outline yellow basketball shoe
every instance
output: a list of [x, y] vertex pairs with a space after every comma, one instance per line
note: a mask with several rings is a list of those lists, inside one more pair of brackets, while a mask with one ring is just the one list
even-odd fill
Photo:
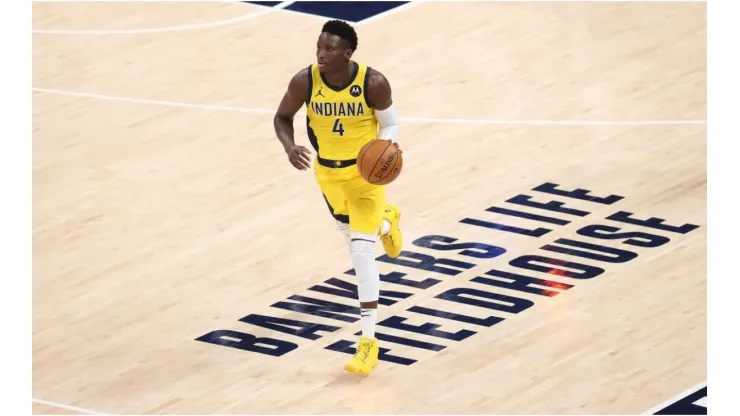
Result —
[[361, 337], [355, 354], [345, 366], [345, 370], [349, 372], [364, 376], [368, 376], [372, 371], [378, 362], [379, 347], [376, 339]]
[[399, 225], [401, 214], [399, 207], [393, 204], [386, 204], [382, 218], [390, 223], [390, 229], [388, 233], [384, 235], [382, 233], [382, 226], [379, 236], [387, 255], [392, 258], [398, 257], [401, 253], [403, 246], [403, 235], [399, 227]]

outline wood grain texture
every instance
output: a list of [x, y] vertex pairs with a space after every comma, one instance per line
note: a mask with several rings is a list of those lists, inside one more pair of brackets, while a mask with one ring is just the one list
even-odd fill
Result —
[[[408, 249], [478, 265], [425, 291], [384, 283], [381, 289], [414, 292], [412, 297], [380, 309], [379, 320], [399, 314], [411, 324], [436, 323], [445, 331], [474, 330], [478, 334], [459, 342], [388, 328], [386, 333], [446, 346], [440, 353], [386, 342], [393, 352], [419, 361], [408, 367], [382, 362], [371, 377], [361, 380], [341, 370], [347, 355], [323, 349], [339, 339], [355, 340], [359, 325], [269, 307], [296, 294], [351, 304], [350, 300], [306, 290], [351, 268], [350, 258], [311, 174], [293, 170], [274, 135], [271, 115], [119, 102], [35, 92], [33, 98], [33, 395], [92, 409], [131, 414], [278, 413], [464, 413], [640, 413], [706, 378], [706, 125], [645, 126], [491, 125], [476, 123], [403, 123], [404, 172], [388, 189], [389, 199], [401, 206]], [[401, 116], [509, 120], [702, 120], [706, 118], [706, 6], [702, 3], [432, 3], [416, 5], [358, 27], [360, 43], [355, 59], [383, 72], [390, 80]], [[233, 25], [173, 33], [111, 36], [33, 35], [34, 87], [149, 99], [267, 109], [276, 108], [291, 76], [312, 61], [320, 20], [277, 12]], [[560, 238], [586, 240], [575, 232], [622, 209], [640, 218], [658, 217], [673, 225], [696, 223], [700, 228], [685, 235], [655, 230], [672, 241], [656, 248], [632, 247], [608, 239], [589, 242], [637, 252], [640, 257], [623, 264], [582, 263], [605, 267], [604, 275], [585, 281], [550, 276], [575, 286], [552, 299], [500, 288], [496, 291], [536, 302], [528, 311], [512, 315], [434, 298], [445, 290], [462, 287], [487, 289], [469, 280], [492, 268], [517, 272], [506, 263], [522, 254], [546, 254], [539, 248]], [[244, 3], [35, 3], [34, 29], [126, 29], [176, 26], [228, 19], [264, 10]], [[563, 200], [567, 206], [592, 212], [586, 218], [550, 214], [573, 221], [538, 239], [459, 223], [465, 216], [529, 228], [548, 225], [484, 211], [492, 205], [547, 215], [544, 211], [504, 203], [517, 194], [530, 194], [538, 201]], [[193, 341], [216, 328], [290, 340], [300, 348], [279, 358]], [[424, 235], [443, 235], [507, 248], [501, 258], [482, 260], [410, 246], [413, 240]], [[342, 327], [315, 342], [237, 321], [251, 312]], [[613, 206], [533, 193], [530, 189], [547, 181], [626, 198]], [[480, 317], [507, 317], [491, 329], [406, 311], [416, 305]], [[381, 274], [400, 269], [417, 281], [434, 274], [380, 263]], [[307, 146], [303, 119], [296, 119], [297, 140]], [[35, 415], [51, 410], [34, 404]]]

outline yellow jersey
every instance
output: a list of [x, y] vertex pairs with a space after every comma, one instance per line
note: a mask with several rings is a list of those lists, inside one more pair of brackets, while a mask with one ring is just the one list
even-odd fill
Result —
[[371, 70], [369, 67], [353, 62], [355, 69], [350, 81], [346, 86], [332, 86], [324, 80], [317, 65], [310, 65], [309, 70], [309, 95], [306, 100], [307, 112], [307, 131], [309, 140], [320, 158], [332, 160], [355, 160], [362, 147], [369, 141], [377, 138], [378, 126], [373, 109], [366, 96], [368, 77]]

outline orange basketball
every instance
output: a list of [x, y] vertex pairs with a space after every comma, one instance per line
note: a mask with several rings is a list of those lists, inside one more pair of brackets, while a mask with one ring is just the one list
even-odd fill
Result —
[[371, 184], [380, 185], [385, 185], [390, 183], [396, 179], [399, 175], [403, 166], [403, 162], [401, 153], [395, 145], [388, 140], [372, 140], [363, 146], [358, 155], [357, 160], [357, 166], [362, 177]]

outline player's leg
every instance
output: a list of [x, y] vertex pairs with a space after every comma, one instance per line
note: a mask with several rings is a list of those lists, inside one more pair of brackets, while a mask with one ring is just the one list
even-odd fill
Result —
[[337, 230], [341, 233], [344, 238], [348, 251], [351, 256], [351, 239], [349, 226], [349, 222], [348, 218], [346, 223], [342, 221], [338, 220], [336, 222], [337, 226]]
[[349, 214], [346, 202], [340, 188], [333, 186], [323, 186], [321, 190], [328, 208], [336, 223], [336, 230], [342, 234], [348, 249], [351, 253], [349, 221]]
[[346, 364], [345, 370], [362, 375], [368, 375], [377, 364], [379, 349], [375, 333], [375, 325], [377, 320], [380, 283], [378, 267], [375, 258], [375, 246], [379, 229], [383, 218], [383, 211], [385, 199], [385, 188], [369, 184], [360, 178], [346, 182], [345, 190], [350, 220], [350, 232], [352, 260], [358, 282], [358, 296], [360, 303], [361, 314], [362, 334], [355, 356]]
[[336, 229], [343, 235], [348, 249], [351, 253], [349, 225], [349, 214], [346, 200], [341, 186], [341, 182], [332, 176], [331, 172], [327, 172], [327, 169], [317, 165], [315, 178], [319, 186], [330, 213], [336, 222]]

